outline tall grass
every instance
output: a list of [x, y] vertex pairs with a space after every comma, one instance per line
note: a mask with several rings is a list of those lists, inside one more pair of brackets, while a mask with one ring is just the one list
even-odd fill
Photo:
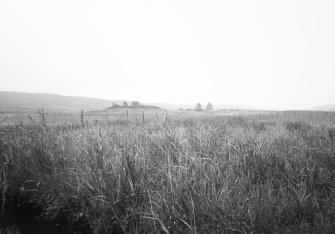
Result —
[[330, 113], [288, 113], [231, 117], [201, 115], [191, 118], [170, 119], [163, 124], [158, 122], [134, 123], [124, 120], [111, 123], [101, 123], [61, 125], [50, 127], [44, 125], [16, 126], [2, 126], [0, 130], [1, 190], [3, 209], [6, 203], [28, 204], [39, 209], [42, 217], [78, 230], [96, 233], [296, 233], [335, 233], [335, 143], [329, 136], [329, 130], [334, 126], [335, 115]]

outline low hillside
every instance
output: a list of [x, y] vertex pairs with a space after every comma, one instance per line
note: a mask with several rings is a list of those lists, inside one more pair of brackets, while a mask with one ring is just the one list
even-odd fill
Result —
[[82, 109], [86, 110], [105, 109], [113, 105], [113, 102], [122, 102], [117, 100], [108, 100], [95, 98], [83, 97], [66, 96], [54, 94], [38, 93], [11, 92], [6, 91], [0, 91], [0, 108], [42, 108], [49, 109], [72, 110], [80, 110]]

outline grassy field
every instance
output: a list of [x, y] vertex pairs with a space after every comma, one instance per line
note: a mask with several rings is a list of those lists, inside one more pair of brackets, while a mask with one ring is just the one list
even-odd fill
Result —
[[[25, 210], [45, 221], [60, 225], [78, 233], [299, 233], [335, 233], [335, 113], [319, 112], [279, 112], [275, 113], [228, 116], [211, 114], [181, 115], [169, 118], [165, 123], [158, 119], [143, 122], [124, 119], [105, 121], [87, 121], [83, 127], [80, 122], [68, 124], [35, 123], [12, 125], [0, 125], [0, 183], [2, 221], [12, 209]], [[15, 233], [19, 233], [18, 228], [13, 228]]]

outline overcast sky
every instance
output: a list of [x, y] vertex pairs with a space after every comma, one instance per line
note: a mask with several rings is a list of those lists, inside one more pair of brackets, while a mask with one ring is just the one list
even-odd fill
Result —
[[257, 108], [274, 109], [298, 109], [309, 108], [316, 105], [335, 103], [335, 0], [319, 0], [315, 1], [305, 0], [252, 1], [248, 0], [220, 1], [205, 0], [201, 1], [161, 1], [157, 0], [147, 1], [136, 0], [132, 1], [40, 0], [0, 0], [0, 90], [9, 91], [43, 92], [114, 99], [138, 100], [144, 102], [195, 103], [246, 104]]

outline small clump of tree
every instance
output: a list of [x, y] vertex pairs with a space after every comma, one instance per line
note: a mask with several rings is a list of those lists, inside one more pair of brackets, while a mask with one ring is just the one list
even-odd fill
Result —
[[195, 107], [196, 112], [197, 111], [201, 111], [202, 109], [202, 107], [200, 103], [197, 103]]
[[128, 107], [128, 105], [127, 101], [124, 101], [123, 104], [124, 107]]
[[212, 106], [211, 102], [209, 102], [206, 107], [206, 110], [211, 111], [213, 110], [213, 104]]

